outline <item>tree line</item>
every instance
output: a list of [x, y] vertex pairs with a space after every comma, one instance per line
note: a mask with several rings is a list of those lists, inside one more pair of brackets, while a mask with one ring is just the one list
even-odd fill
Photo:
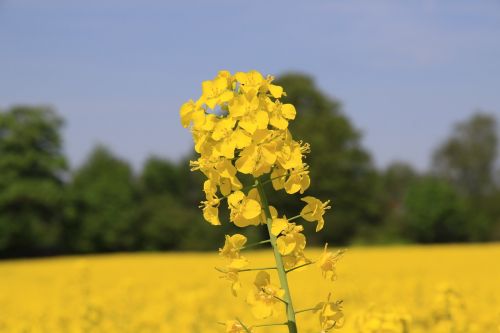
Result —
[[[63, 121], [52, 109], [43, 107], [17, 106], [0, 112], [0, 257], [36, 256], [60, 254], [147, 250], [196, 250], [213, 249], [221, 244], [224, 234], [243, 231], [228, 223], [216, 228], [203, 221], [198, 205], [203, 198], [202, 185], [204, 179], [200, 175], [189, 171], [189, 157], [177, 162], [152, 155], [136, 175], [130, 165], [104, 146], [96, 146], [83, 165], [73, 170], [68, 167], [61, 137]], [[289, 73], [276, 80], [287, 92], [285, 102], [296, 105], [300, 119], [290, 124], [294, 136], [311, 144], [312, 152], [308, 157], [312, 182], [310, 195], [332, 199], [332, 209], [326, 216], [325, 232], [311, 237], [310, 242], [317, 244], [327, 242], [334, 245], [388, 243], [482, 242], [500, 240], [500, 172], [497, 168], [498, 146], [498, 130], [495, 116], [485, 113], [477, 113], [455, 125], [448, 137], [433, 151], [431, 169], [421, 173], [407, 163], [396, 161], [381, 171], [375, 167], [370, 153], [362, 144], [362, 135], [343, 112], [340, 102], [323, 93], [308, 75]], [[287, 216], [294, 216], [300, 210], [295, 201], [278, 192], [271, 203], [282, 208]], [[256, 227], [245, 232], [249, 238], [260, 236], [264, 229]], [[222, 211], [221, 222], [227, 212]], [[304, 228], [313, 228], [306, 223]]]

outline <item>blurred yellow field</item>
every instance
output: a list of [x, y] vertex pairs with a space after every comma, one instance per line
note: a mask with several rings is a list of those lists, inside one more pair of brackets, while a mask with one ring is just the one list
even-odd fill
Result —
[[[243, 289], [237, 299], [232, 296], [229, 285], [213, 267], [224, 263], [216, 254], [205, 253], [171, 254], [125, 254], [33, 260], [7, 261], [0, 263], [0, 332], [44, 332], [48, 333], [77, 332], [142, 332], [224, 332], [225, 328], [217, 322], [238, 318], [249, 325], [257, 324], [248, 311], [245, 299], [255, 276], [255, 272], [242, 273]], [[338, 265], [338, 279], [334, 282], [325, 281], [315, 266], [289, 274], [294, 302], [297, 310], [314, 306], [317, 302], [325, 300], [330, 290], [334, 299], [343, 299], [346, 324], [339, 332], [472, 332], [487, 333], [500, 331], [500, 244], [493, 245], [369, 248], [351, 248]], [[305, 312], [297, 315], [300, 332], [319, 332], [316, 314]], [[270, 250], [247, 253], [252, 268], [274, 264]], [[286, 332], [279, 326], [255, 328], [253, 332]], [[314, 259], [321, 251], [309, 251], [308, 256]], [[281, 322], [284, 318], [271, 318], [265, 322]], [[277, 284], [277, 276], [272, 277]]]

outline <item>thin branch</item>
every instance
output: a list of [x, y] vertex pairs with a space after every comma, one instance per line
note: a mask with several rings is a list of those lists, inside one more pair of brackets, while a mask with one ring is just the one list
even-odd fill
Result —
[[268, 267], [256, 268], [252, 268], [236, 270], [225, 270], [221, 268], [217, 267], [213, 267], [216, 268], [214, 269], [222, 273], [235, 272], [244, 272], [253, 271], [270, 270], [277, 269], [277, 267]]
[[250, 327], [252, 328], [264, 327], [271, 326], [279, 326], [288, 325], [288, 323], [286, 322], [284, 323], [276, 323], [264, 324], [254, 325]]
[[309, 311], [314, 311], [319, 309], [320, 308], [316, 306], [316, 307], [304, 309], [297, 311], [294, 313], [296, 314]]
[[239, 318], [236, 318], [236, 319], [238, 322], [243, 328], [247, 333], [251, 333], [251, 331], [243, 324]]
[[272, 241], [269, 239], [262, 241], [256, 243], [250, 244], [241, 248], [242, 250], [257, 246], [268, 243], [269, 243]]
[[287, 272], [285, 273], [289, 273], [297, 269], [310, 265], [316, 263], [313, 261], [306, 263], [295, 267], [285, 271]]

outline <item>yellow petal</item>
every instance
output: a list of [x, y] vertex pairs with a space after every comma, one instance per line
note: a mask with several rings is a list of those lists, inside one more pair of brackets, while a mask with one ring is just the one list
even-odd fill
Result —
[[277, 85], [269, 84], [268, 87], [271, 94], [274, 98], [281, 98], [283, 92], [283, 88], [282, 87]]
[[263, 111], [258, 111], [256, 115], [256, 117], [257, 127], [260, 129], [266, 129], [269, 122], [269, 117], [267, 112]]
[[277, 236], [288, 227], [288, 223], [287, 219], [279, 218], [274, 218], [272, 221], [271, 229], [271, 233], [275, 236]]
[[255, 200], [251, 199], [247, 199], [245, 205], [244, 203], [244, 208], [242, 214], [245, 219], [251, 219], [256, 217], [260, 215], [261, 211], [261, 207], [259, 203]]
[[294, 106], [291, 104], [283, 104], [281, 107], [281, 112], [284, 117], [291, 120], [295, 119], [296, 114], [296, 110]]
[[276, 242], [279, 251], [281, 255], [287, 255], [293, 252], [297, 244], [294, 238], [293, 237], [283, 236], [279, 236]]

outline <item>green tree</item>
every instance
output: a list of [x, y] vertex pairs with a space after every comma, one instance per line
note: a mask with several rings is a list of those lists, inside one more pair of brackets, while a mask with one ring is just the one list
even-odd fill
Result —
[[456, 125], [451, 135], [435, 152], [433, 158], [433, 167], [436, 173], [440, 176], [451, 181], [458, 189], [469, 196], [478, 198], [484, 196], [493, 191], [495, 187], [494, 178], [494, 170], [498, 152], [498, 146], [497, 123], [495, 118], [491, 115], [480, 113], [476, 113], [467, 120]]
[[195, 214], [190, 214], [190, 210], [183, 207], [182, 202], [178, 199], [181, 189], [180, 168], [172, 162], [156, 157], [150, 157], [146, 162], [143, 168], [139, 181], [141, 193], [141, 200], [139, 213], [141, 224], [140, 235], [141, 237], [139, 246], [143, 249], [152, 250], [164, 250], [179, 249], [184, 235], [189, 224], [187, 222]]
[[71, 223], [68, 223], [67, 236], [76, 251], [84, 252], [126, 250], [131, 250], [136, 248], [138, 223], [137, 218], [137, 192], [132, 171], [129, 165], [112, 154], [109, 150], [102, 146], [98, 146], [93, 151], [84, 165], [75, 172], [70, 188], [73, 205]]
[[[327, 217], [327, 221], [321, 241], [332, 241], [338, 243], [345, 243], [353, 238], [357, 232], [365, 226], [380, 223], [380, 201], [378, 197], [380, 185], [377, 173], [373, 165], [370, 155], [361, 145], [361, 134], [341, 111], [341, 106], [339, 102], [329, 97], [317, 87], [311, 77], [301, 74], [290, 73], [280, 76], [276, 83], [283, 86], [287, 94], [282, 102], [291, 103], [296, 106], [298, 120], [291, 123], [290, 129], [295, 137], [311, 144], [312, 152], [307, 159], [310, 169], [312, 182], [309, 194], [322, 198], [332, 198], [332, 211]], [[297, 201], [287, 203], [287, 209], [291, 214], [296, 213], [298, 205]]]
[[426, 177], [411, 185], [405, 200], [405, 212], [404, 227], [408, 238], [414, 241], [423, 243], [446, 242], [456, 242], [468, 240], [468, 227], [467, 206], [465, 201], [454, 188], [448, 182], [434, 178]]
[[7, 256], [48, 254], [59, 250], [60, 232], [63, 218], [64, 196], [64, 185], [62, 180], [67, 168], [66, 160], [62, 152], [62, 143], [60, 132], [63, 122], [52, 109], [41, 107], [18, 106], [0, 113], [0, 255]]

